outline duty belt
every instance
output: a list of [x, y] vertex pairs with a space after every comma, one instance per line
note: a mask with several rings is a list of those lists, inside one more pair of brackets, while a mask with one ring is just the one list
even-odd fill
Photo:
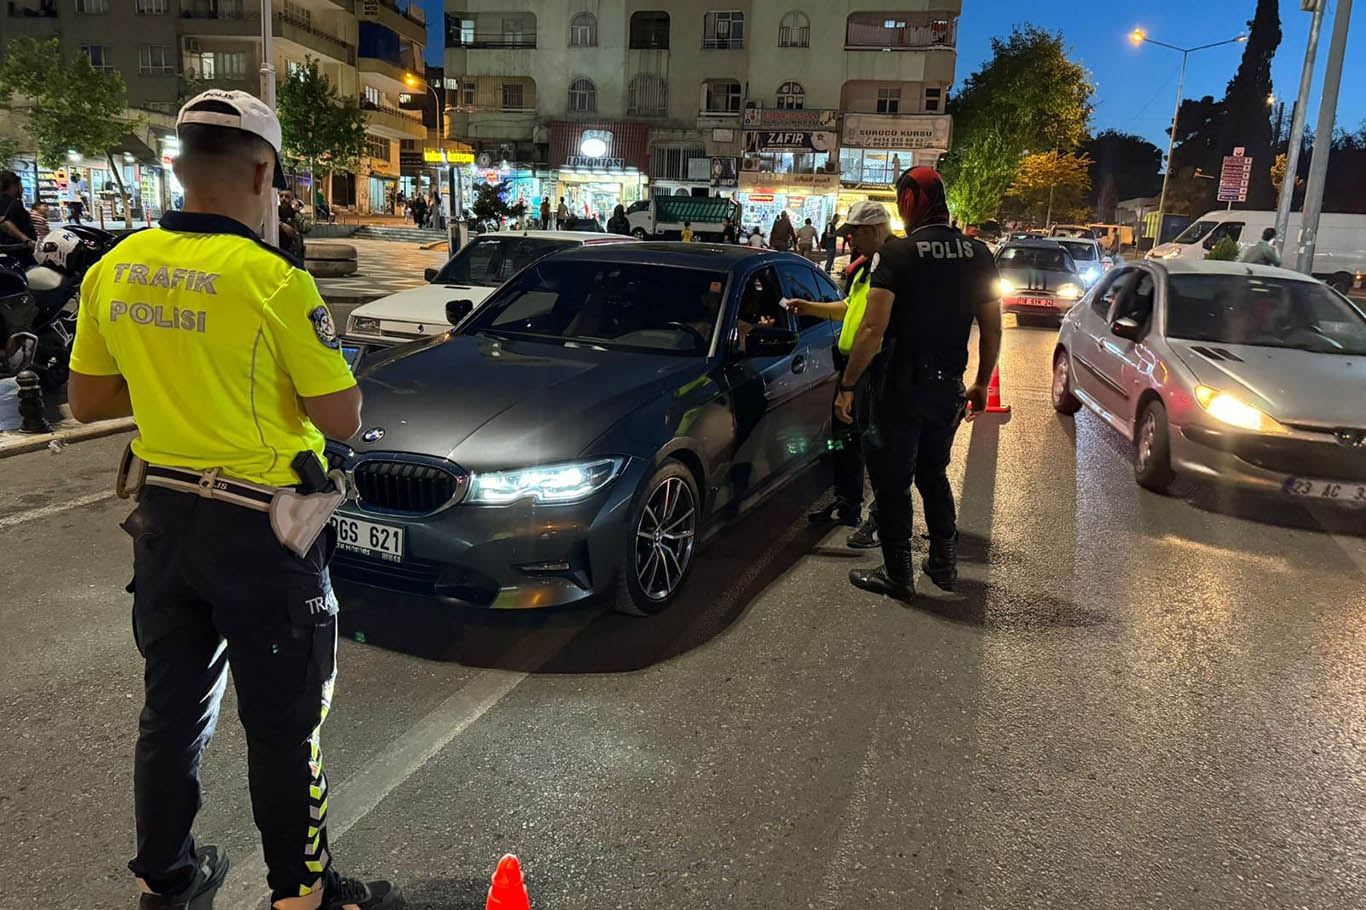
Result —
[[147, 464], [145, 471], [144, 484], [197, 494], [202, 498], [222, 501], [258, 511], [269, 512], [276, 494], [282, 489], [223, 476], [219, 467], [202, 471]]

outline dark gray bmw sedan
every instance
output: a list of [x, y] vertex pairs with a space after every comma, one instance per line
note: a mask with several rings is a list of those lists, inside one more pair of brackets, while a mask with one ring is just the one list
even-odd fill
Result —
[[675, 601], [695, 567], [698, 542], [826, 451], [838, 324], [794, 317], [780, 305], [784, 296], [833, 301], [843, 296], [829, 278], [798, 256], [729, 246], [659, 243], [571, 249], [529, 265], [469, 315], [454, 307], [450, 333], [394, 349], [366, 364], [360, 377], [365, 399], [362, 430], [350, 441], [329, 443], [329, 461], [351, 474], [354, 494], [334, 518], [339, 544], [332, 575], [347, 602], [411, 595], [482, 608], [538, 608], [603, 598], [625, 612], [653, 615]]

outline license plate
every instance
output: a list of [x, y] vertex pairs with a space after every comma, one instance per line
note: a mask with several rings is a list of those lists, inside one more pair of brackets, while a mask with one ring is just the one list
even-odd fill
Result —
[[1366, 484], [1348, 483], [1292, 477], [1287, 477], [1283, 484], [1283, 492], [1296, 497], [1366, 506]]
[[401, 562], [403, 557], [404, 528], [384, 525], [340, 515], [334, 515], [331, 520], [336, 529], [339, 549], [391, 562]]
[[1044, 307], [1053, 308], [1053, 302], [1051, 298], [1035, 297], [1026, 296], [1021, 298], [1021, 302], [1026, 305], [1040, 307]]

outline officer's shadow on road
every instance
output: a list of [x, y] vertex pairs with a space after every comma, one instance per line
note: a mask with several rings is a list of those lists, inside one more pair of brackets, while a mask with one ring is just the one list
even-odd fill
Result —
[[432, 660], [524, 672], [568, 674], [628, 672], [643, 669], [694, 649], [729, 629], [761, 593], [814, 550], [829, 527], [808, 524], [805, 511], [828, 487], [828, 469], [818, 465], [795, 478], [763, 504], [720, 532], [696, 554], [692, 576], [679, 600], [661, 615], [643, 618], [623, 615], [600, 605], [502, 613], [457, 609], [443, 604], [407, 599], [379, 606], [342, 609], [342, 632], [377, 646]]

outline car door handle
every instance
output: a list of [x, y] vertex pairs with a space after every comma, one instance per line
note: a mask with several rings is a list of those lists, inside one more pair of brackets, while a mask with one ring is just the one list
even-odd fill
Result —
[[807, 363], [805, 355], [798, 354], [793, 357], [791, 369], [794, 374], [799, 374], [805, 371]]

